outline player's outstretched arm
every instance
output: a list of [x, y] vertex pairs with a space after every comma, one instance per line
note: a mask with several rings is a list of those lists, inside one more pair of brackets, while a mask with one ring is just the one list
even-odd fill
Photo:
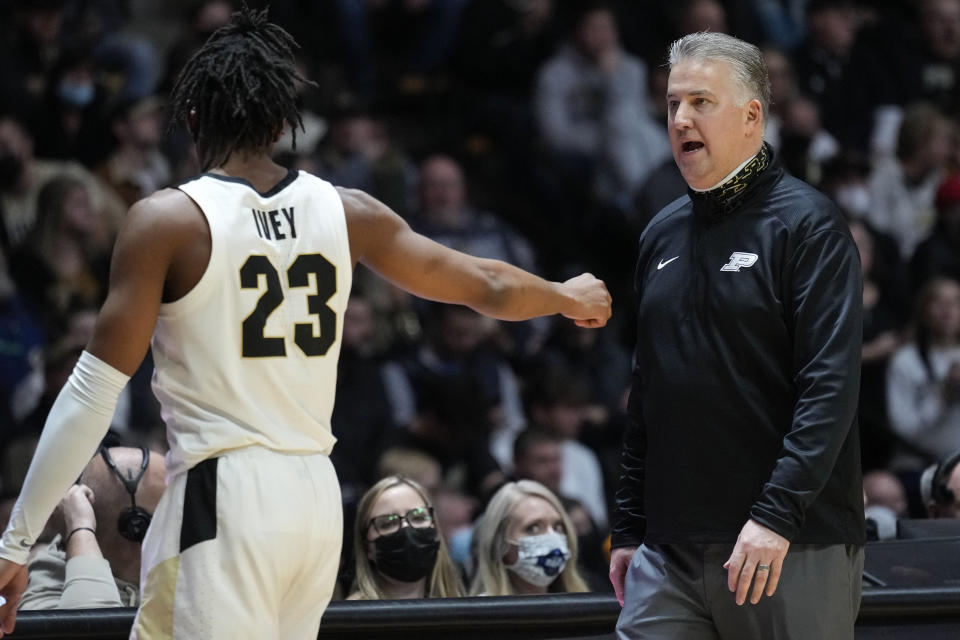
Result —
[[575, 320], [578, 325], [588, 327], [604, 327], [611, 314], [611, 298], [603, 282], [589, 274], [583, 274], [562, 283], [548, 281], [501, 261], [478, 258], [450, 249], [413, 231], [406, 222], [386, 206], [362, 191], [339, 189], [346, 213], [353, 263], [361, 262], [394, 284], [417, 296], [436, 301], [466, 305], [483, 314], [503, 320], [521, 320], [558, 313]]

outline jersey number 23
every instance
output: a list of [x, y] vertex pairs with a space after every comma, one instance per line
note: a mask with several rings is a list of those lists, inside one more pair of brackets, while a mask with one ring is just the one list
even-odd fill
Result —
[[[307, 309], [310, 314], [317, 316], [319, 323], [319, 335], [315, 335], [315, 325], [311, 323], [294, 323], [294, 342], [307, 357], [324, 356], [335, 341], [336, 331], [336, 312], [326, 304], [337, 291], [336, 267], [321, 254], [300, 254], [286, 271], [289, 288], [309, 287], [309, 274], [315, 274], [316, 292], [307, 296]], [[265, 255], [254, 254], [247, 258], [240, 270], [240, 288], [259, 288], [259, 276], [266, 276], [266, 290], [259, 298], [255, 307], [242, 323], [242, 357], [269, 357], [286, 356], [286, 346], [284, 337], [268, 337], [263, 334], [268, 317], [283, 303], [284, 296], [277, 269]]]

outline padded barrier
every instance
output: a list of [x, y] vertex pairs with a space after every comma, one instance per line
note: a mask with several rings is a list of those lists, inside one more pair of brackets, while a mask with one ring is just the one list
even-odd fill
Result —
[[[535, 640], [585, 638], [610, 639], [620, 607], [612, 596], [604, 594], [569, 594], [536, 597], [468, 598], [441, 600], [393, 601], [340, 601], [331, 603], [324, 616], [319, 639], [339, 639], [412, 638], [416, 640], [455, 639]], [[960, 590], [959, 586], [948, 588], [895, 589], [864, 589], [856, 638], [960, 638]], [[133, 609], [100, 609], [96, 610], [24, 611], [18, 615], [16, 631], [11, 640], [70, 639], [126, 640], [133, 618]]]

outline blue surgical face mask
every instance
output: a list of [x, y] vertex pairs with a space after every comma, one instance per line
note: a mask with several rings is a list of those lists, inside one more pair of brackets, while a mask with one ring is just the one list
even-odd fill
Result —
[[58, 90], [58, 94], [61, 100], [71, 106], [81, 108], [86, 106], [93, 101], [95, 91], [93, 84], [82, 84], [66, 81], [60, 83]]
[[570, 556], [566, 537], [558, 532], [552, 531], [541, 535], [524, 537], [516, 541], [518, 552], [517, 561], [511, 565], [507, 565], [507, 569], [511, 570], [528, 583], [543, 587], [550, 585], [563, 571]]

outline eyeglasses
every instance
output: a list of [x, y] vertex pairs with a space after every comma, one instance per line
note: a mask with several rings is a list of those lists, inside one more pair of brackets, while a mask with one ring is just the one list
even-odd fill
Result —
[[370, 519], [367, 527], [373, 526], [379, 534], [384, 535], [394, 533], [400, 529], [402, 521], [406, 521], [409, 526], [416, 528], [424, 528], [433, 526], [434, 511], [432, 507], [417, 507], [407, 511], [405, 515], [395, 514], [383, 514]]

